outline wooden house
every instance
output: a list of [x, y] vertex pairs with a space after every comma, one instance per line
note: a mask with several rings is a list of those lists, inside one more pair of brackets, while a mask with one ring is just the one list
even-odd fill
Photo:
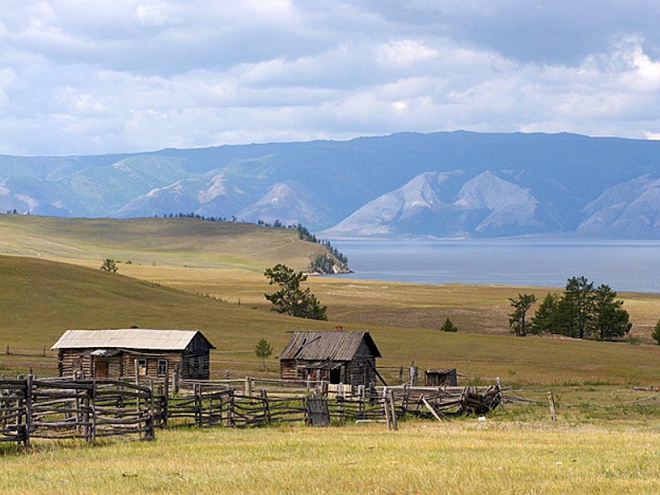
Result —
[[341, 383], [355, 386], [375, 383], [377, 377], [382, 380], [376, 368], [376, 361], [381, 355], [374, 341], [368, 332], [328, 331], [324, 332], [293, 332], [290, 340], [279, 357], [281, 378], [285, 380], [297, 381], [306, 380], [324, 380], [336, 384]]
[[425, 386], [431, 386], [435, 387], [446, 386], [457, 386], [457, 373], [455, 368], [449, 368], [445, 369], [431, 369], [425, 371]]
[[124, 376], [133, 376], [137, 374], [156, 378], [168, 376], [172, 381], [175, 377], [183, 379], [208, 379], [210, 374], [210, 350], [215, 348], [199, 331], [131, 329], [114, 329], [112, 330], [67, 330], [53, 346], [50, 350], [58, 350], [58, 371], [60, 376], [70, 376], [77, 372], [83, 372], [84, 376], [100, 378], [118, 378]]

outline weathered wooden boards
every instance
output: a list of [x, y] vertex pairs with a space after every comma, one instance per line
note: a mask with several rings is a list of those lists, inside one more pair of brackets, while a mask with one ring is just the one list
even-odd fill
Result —
[[31, 374], [27, 377], [13, 380], [0, 379], [0, 441], [14, 441], [27, 447], [32, 438], [54, 439], [77, 438], [93, 441], [100, 437], [134, 434], [146, 439], [154, 439], [154, 417], [155, 405], [153, 392], [149, 387], [113, 380], [36, 380]]
[[328, 386], [318, 386], [312, 393], [304, 388], [285, 389], [278, 387], [256, 391], [248, 378], [239, 386], [202, 381], [189, 383], [186, 388], [170, 396], [168, 383], [161, 384], [151, 379], [147, 385], [118, 380], [47, 379], [39, 380], [30, 375], [19, 379], [0, 379], [0, 441], [10, 441], [28, 446], [31, 438], [57, 439], [81, 438], [91, 442], [103, 436], [134, 435], [146, 439], [154, 439], [156, 426], [181, 425], [243, 427], [290, 422], [304, 423], [316, 426], [328, 426], [331, 422], [358, 421], [385, 421], [389, 430], [397, 430], [397, 419], [409, 414], [441, 420], [453, 415], [482, 414], [500, 405], [503, 399], [501, 387], [438, 387], [434, 388], [392, 387], [362, 387], [352, 388], [358, 393], [350, 394], [341, 386], [334, 394], [328, 394]]

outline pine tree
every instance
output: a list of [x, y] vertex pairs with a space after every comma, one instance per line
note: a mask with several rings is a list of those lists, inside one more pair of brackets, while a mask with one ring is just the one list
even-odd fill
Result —
[[441, 327], [440, 330], [444, 332], [458, 332], [458, 328], [452, 322], [448, 316], [445, 321]]
[[656, 342], [659, 346], [660, 344], [660, 318], [654, 328], [652, 335], [653, 339], [657, 341]]
[[273, 351], [271, 344], [267, 340], [262, 338], [255, 347], [255, 353], [258, 358], [262, 359], [263, 369], [266, 370], [266, 359], [272, 355]]
[[279, 286], [279, 290], [271, 294], [265, 294], [266, 299], [272, 303], [272, 310], [298, 317], [321, 320], [327, 320], [326, 311], [327, 307], [321, 305], [317, 298], [311, 292], [309, 288], [302, 290], [299, 284], [307, 280], [307, 276], [301, 272], [297, 272], [285, 265], [281, 264], [277, 264], [272, 268], [267, 269], [264, 274], [269, 280], [270, 285], [275, 284]]
[[514, 310], [513, 312], [509, 314], [509, 324], [515, 334], [519, 336], [527, 336], [528, 328], [526, 317], [527, 313], [531, 307], [536, 301], [536, 297], [532, 294], [519, 294], [517, 299], [510, 298], [509, 301]]

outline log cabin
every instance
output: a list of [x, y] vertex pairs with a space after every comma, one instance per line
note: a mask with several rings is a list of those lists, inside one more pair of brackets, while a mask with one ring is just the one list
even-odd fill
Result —
[[215, 348], [201, 332], [194, 330], [111, 329], [113, 330], [67, 330], [53, 346], [50, 350], [58, 350], [58, 376], [71, 376], [78, 372], [82, 372], [84, 376], [98, 378], [115, 378], [139, 375], [157, 378], [209, 379], [210, 373], [210, 350]]
[[374, 384], [377, 376], [382, 380], [376, 368], [376, 358], [380, 358], [381, 354], [369, 332], [336, 331], [310, 332], [299, 331], [293, 332], [291, 338], [279, 357], [281, 379], [289, 381], [324, 380], [334, 384], [342, 383], [354, 386]]

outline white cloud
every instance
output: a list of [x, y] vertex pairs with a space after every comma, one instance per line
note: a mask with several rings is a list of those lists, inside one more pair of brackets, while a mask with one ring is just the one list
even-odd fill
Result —
[[655, 138], [660, 132], [660, 35], [655, 27], [660, 19], [660, 7], [649, 1], [635, 0], [626, 9], [613, 0], [565, 3], [511, 0], [455, 2], [363, 0], [314, 3], [277, 0], [229, 0], [225, 2], [194, 2], [179, 0], [8, 0], [0, 16], [0, 154], [62, 154], [118, 152], [231, 143], [353, 137], [402, 131], [472, 130], [485, 131], [559, 131]]

